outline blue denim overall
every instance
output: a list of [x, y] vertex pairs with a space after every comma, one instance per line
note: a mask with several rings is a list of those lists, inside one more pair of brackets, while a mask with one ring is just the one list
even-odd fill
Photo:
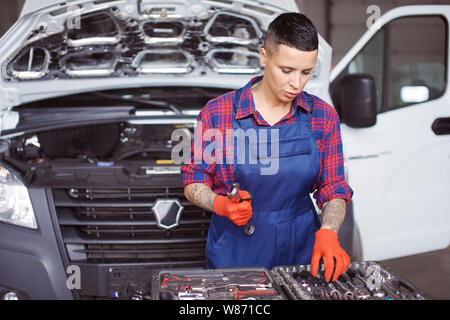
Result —
[[[239, 266], [260, 266], [268, 268], [279, 265], [289, 265], [310, 264], [315, 235], [320, 226], [320, 222], [309, 194], [318, 177], [320, 166], [320, 158], [312, 130], [311, 122], [312, 114], [298, 107], [295, 116], [299, 120], [295, 123], [272, 126], [254, 126], [253, 117], [235, 119], [236, 109], [240, 96], [241, 90], [237, 90], [233, 116], [233, 129], [256, 130], [259, 142], [264, 133], [260, 136], [261, 130], [266, 130], [267, 141], [266, 152], [262, 152], [261, 145], [245, 139], [245, 151], [235, 145], [234, 158], [235, 181], [239, 183], [241, 190], [246, 190], [253, 196], [251, 221], [256, 228], [252, 235], [245, 234], [242, 227], [237, 226], [227, 218], [212, 213], [206, 248], [206, 256], [207, 268], [213, 268]], [[261, 174], [263, 167], [268, 167], [268, 163], [264, 161], [264, 155], [270, 154], [271, 143], [277, 143], [271, 134], [271, 130], [278, 130], [279, 152], [277, 159], [270, 159], [279, 161], [276, 174]], [[243, 152], [250, 157], [256, 156], [259, 161], [238, 161], [238, 155]], [[311, 111], [313, 102], [310, 95], [306, 95]]]

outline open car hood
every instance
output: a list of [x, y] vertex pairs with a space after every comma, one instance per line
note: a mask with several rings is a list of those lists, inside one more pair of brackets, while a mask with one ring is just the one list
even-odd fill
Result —
[[[86, 0], [70, 1], [46, 0], [30, 1], [25, 2], [19, 19], [0, 40], [1, 75], [0, 80], [0, 131], [15, 126], [16, 118], [12, 110], [16, 106], [33, 101], [89, 91], [152, 86], [192, 86], [226, 88], [239, 88], [251, 78], [264, 72], [259, 63], [259, 49], [263, 44], [264, 35], [270, 22], [283, 11], [298, 11], [294, 0], [263, 1], [245, 0], [137, 0], [133, 1], [115, 0]], [[305, 89], [328, 100], [328, 81], [331, 59], [331, 47], [319, 36], [319, 58], [311, 80]]]
[[[65, 6], [65, 4], [71, 4], [75, 5], [82, 1], [70, 0], [62, 2], [59, 0], [26, 0], [23, 6], [20, 16], [35, 12], [39, 10], [44, 9], [49, 7], [60, 6]], [[263, 4], [268, 5], [272, 7], [275, 6], [283, 9], [289, 11], [297, 11], [298, 9], [295, 1], [289, 0], [274, 0], [270, 1], [266, 0], [260, 0], [256, 1], [249, 1], [257, 7]], [[131, 1], [127, 0], [126, 2], [137, 3], [135, 2], [141, 3], [144, 5], [154, 3], [152, 4], [160, 5], [164, 6], [175, 1], [157, 1], [141, 0]], [[119, 0], [100, 0], [95, 2], [99, 4], [125, 2]], [[231, 0], [227, 1], [209, 1], [211, 5], [216, 2], [219, 4], [221, 3], [230, 5], [234, 2], [244, 2], [242, 1], [233, 1]], [[175, 2], [179, 4], [184, 1], [177, 1]], [[196, 1], [197, 4], [201, 1]]]

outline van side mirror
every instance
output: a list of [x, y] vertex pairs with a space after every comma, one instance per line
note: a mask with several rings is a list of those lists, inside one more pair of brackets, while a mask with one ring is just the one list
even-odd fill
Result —
[[341, 107], [343, 118], [346, 124], [351, 127], [358, 128], [369, 127], [375, 125], [377, 115], [376, 92], [376, 87], [374, 78], [370, 75], [366, 74], [351, 74], [343, 76], [339, 84], [339, 91]]

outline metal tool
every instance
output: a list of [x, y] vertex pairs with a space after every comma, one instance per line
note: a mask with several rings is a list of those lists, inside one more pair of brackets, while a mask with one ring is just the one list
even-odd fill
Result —
[[250, 284], [232, 283], [229, 283], [225, 284], [219, 284], [211, 286], [190, 286], [189, 289], [190, 292], [204, 292], [215, 291], [219, 289], [227, 289], [246, 288], [257, 289], [261, 290], [268, 289], [272, 289], [273, 287], [271, 283], [267, 284]]
[[276, 291], [272, 289], [254, 290], [247, 290], [245, 291], [237, 289], [233, 289], [232, 291], [234, 300], [240, 300], [248, 296], [260, 296], [265, 295], [263, 296], [270, 295], [275, 295], [276, 293]]
[[[314, 278], [312, 281], [316, 282], [316, 285], [320, 287], [324, 288], [324, 290], [322, 294], [328, 299], [333, 300], [343, 300], [343, 297], [340, 292], [331, 282], [328, 282], [325, 280], [324, 269], [322, 264], [319, 268], [318, 273], [318, 277]], [[311, 273], [309, 277], [313, 277]]]
[[356, 277], [364, 283], [364, 284], [369, 290], [373, 297], [380, 298], [380, 299], [384, 298], [386, 294], [381, 288], [381, 284], [382, 280], [380, 275], [374, 273], [370, 274], [370, 278], [367, 269], [366, 269], [361, 266], [360, 266], [356, 268], [357, 274], [356, 272]]
[[205, 300], [206, 298], [204, 294], [202, 293], [181, 292], [178, 292], [178, 296], [179, 300]]
[[340, 280], [336, 279], [333, 283], [339, 290], [343, 292], [344, 297], [346, 300], [350, 300], [354, 299], [354, 297], [353, 293], [349, 290], [347, 288]]
[[326, 286], [328, 294], [331, 298], [333, 300], [344, 300], [343, 296], [342, 295], [339, 290], [335, 287], [333, 283], [329, 282], [331, 283], [327, 283]]
[[[233, 188], [231, 192], [227, 193], [227, 197], [231, 200], [232, 199], [234, 199], [239, 203], [243, 201], [249, 200], [253, 199], [251, 194], [248, 198], [244, 199], [241, 198], [239, 192], [240, 187], [239, 183], [233, 183]], [[245, 226], [244, 226], [243, 230], [247, 235], [251, 235], [254, 233], [255, 227], [249, 220]]]
[[280, 274], [288, 286], [293, 289], [293, 294], [298, 298], [302, 300], [312, 300], [314, 299], [312, 291], [309, 284], [305, 281], [300, 280], [296, 279], [288, 272], [282, 268], [280, 268], [279, 271]]
[[233, 281], [235, 279], [240, 282], [244, 283], [248, 282], [252, 284], [264, 284], [268, 282], [268, 277], [265, 272], [257, 272], [251, 271], [253, 272], [245, 272], [241, 274], [234, 275], [230, 277]]
[[333, 298], [330, 294], [333, 288], [328, 288], [326, 282], [319, 278], [314, 277], [309, 271], [304, 270], [296, 274], [297, 280], [300, 279], [303, 287], [307, 287], [307, 291], [311, 292], [311, 293], [316, 299], [331, 300], [335, 297], [336, 292], [333, 290]]
[[387, 285], [391, 287], [397, 294], [402, 299], [410, 300], [414, 300], [417, 299], [421, 301], [422, 297], [419, 293], [415, 293], [415, 291], [413, 287], [401, 280], [397, 279], [393, 280], [391, 280]]
[[382, 283], [381, 285], [381, 289], [391, 298], [397, 300], [401, 300], [401, 297], [389, 286], [386, 283]]
[[168, 274], [162, 278], [161, 285], [162, 288], [168, 288], [176, 290], [189, 290], [189, 282], [190, 284], [191, 280], [189, 277], [181, 275], [172, 274]]
[[344, 283], [349, 289], [349, 290], [353, 292], [354, 297], [358, 300], [365, 300], [370, 298], [371, 296], [369, 292], [364, 286], [365, 285], [360, 286], [361, 282], [357, 281], [356, 282], [352, 282], [352, 280], [348, 274], [347, 274], [349, 270], [347, 270], [347, 272], [340, 275], [338, 279]]

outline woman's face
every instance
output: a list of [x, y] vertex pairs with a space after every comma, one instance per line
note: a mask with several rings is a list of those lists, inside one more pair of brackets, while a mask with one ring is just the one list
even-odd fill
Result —
[[303, 51], [281, 44], [279, 44], [272, 54], [268, 54], [264, 48], [260, 48], [260, 59], [261, 65], [265, 68], [264, 73], [264, 81], [273, 96], [281, 102], [286, 103], [291, 102], [303, 89], [311, 76], [312, 70], [317, 60], [318, 50], [310, 51]]

